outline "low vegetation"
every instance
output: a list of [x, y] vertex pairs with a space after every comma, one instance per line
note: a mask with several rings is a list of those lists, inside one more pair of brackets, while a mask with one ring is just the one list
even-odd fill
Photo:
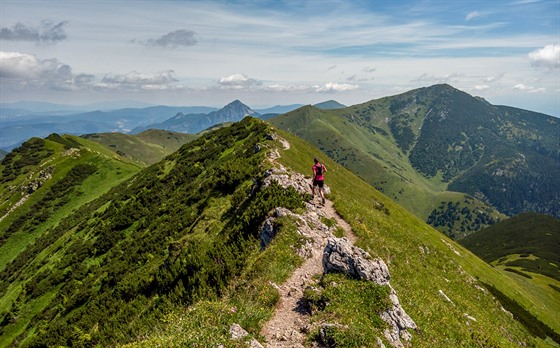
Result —
[[[108, 173], [104, 167], [114, 153], [99, 147], [88, 158], [94, 168], [82, 167], [85, 178], [70, 191], [71, 201], [50, 216], [34, 230], [35, 237], [1, 269], [0, 300], [0, 346], [42, 347], [46, 346], [197, 347], [217, 346], [242, 347], [247, 342], [230, 340], [229, 327], [236, 322], [249, 332], [249, 337], [263, 342], [260, 330], [273, 313], [279, 297], [276, 285], [282, 284], [302, 261], [295, 251], [306, 241], [296, 231], [296, 222], [286, 217], [280, 220], [281, 226], [277, 236], [264, 251], [260, 246], [259, 227], [274, 207], [284, 206], [297, 212], [303, 210], [305, 198], [292, 189], [287, 190], [275, 185], [265, 188], [258, 185], [271, 163], [265, 159], [267, 149], [280, 143], [267, 139], [267, 134], [276, 131], [262, 121], [247, 118], [238, 123], [206, 133], [169, 156], [110, 189], [100, 197], [81, 202], [99, 175]], [[547, 346], [544, 336], [534, 334], [502, 310], [502, 305], [482, 285], [489, 284], [511, 299], [517, 293], [517, 303], [526, 309], [526, 290], [396, 204], [332, 160], [325, 158], [327, 180], [336, 209], [351, 226], [360, 246], [374, 256], [384, 259], [391, 271], [391, 283], [397, 292], [403, 306], [420, 328], [412, 337], [414, 347], [455, 346]], [[377, 314], [387, 303], [387, 288], [333, 274], [318, 280], [317, 291], [305, 293], [314, 323], [331, 324], [323, 333], [312, 331], [308, 337], [342, 347], [374, 346], [384, 327]], [[278, 161], [297, 172], [308, 173], [318, 150], [296, 137], [280, 132], [291, 144]], [[38, 190], [35, 202], [46, 195], [52, 182]], [[20, 216], [18, 211], [0, 224], [7, 226]], [[74, 176], [67, 165], [64, 177], [57, 172], [56, 180]], [[3, 248], [23, 232], [19, 230], [9, 237]], [[72, 202], [80, 202], [73, 212], [67, 207]], [[547, 320], [540, 321], [556, 330]]]

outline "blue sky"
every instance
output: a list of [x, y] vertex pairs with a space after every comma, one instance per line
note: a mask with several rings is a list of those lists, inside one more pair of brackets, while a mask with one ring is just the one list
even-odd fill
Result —
[[1, 0], [0, 8], [0, 102], [35, 100], [69, 104], [80, 104], [116, 100], [135, 100], [153, 104], [222, 106], [234, 99], [239, 99], [253, 107], [319, 102], [331, 99], [350, 105], [439, 83], [447, 83], [470, 94], [483, 97], [492, 103], [509, 105], [560, 116], [560, 0], [426, 1], [395, 0], [391, 1], [103, 1], [49, 1]]

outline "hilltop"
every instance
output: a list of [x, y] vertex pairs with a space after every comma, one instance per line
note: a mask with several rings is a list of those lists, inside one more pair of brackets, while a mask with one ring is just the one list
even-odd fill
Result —
[[459, 238], [511, 215], [532, 210], [551, 215], [559, 214], [556, 208], [560, 203], [560, 186], [552, 173], [560, 172], [559, 146], [557, 136], [560, 131], [560, 122], [554, 117], [523, 110], [493, 105], [446, 85], [436, 85], [336, 110], [322, 110], [308, 106], [271, 119], [271, 123], [309, 141], [339, 163], [350, 169], [372, 185], [426, 221], [430, 217], [434, 226], [451, 236]]
[[[261, 333], [283, 295], [281, 286], [309, 257], [310, 237], [300, 231], [304, 228], [348, 236], [348, 227], [356, 238], [355, 244], [374, 258], [383, 260], [391, 274], [390, 281], [402, 307], [419, 328], [402, 337], [417, 347], [450, 346], [493, 346], [546, 345], [545, 335], [557, 337], [547, 326], [557, 326], [545, 305], [527, 315], [523, 310], [531, 300], [524, 289], [453, 241], [419, 220], [334, 161], [325, 158], [331, 200], [339, 218], [328, 215], [310, 199], [306, 185], [283, 187], [278, 180], [310, 180], [305, 177], [318, 150], [307, 143], [256, 119], [246, 118], [239, 122], [206, 133], [155, 164], [119, 183], [102, 195], [77, 207], [46, 229], [30, 224], [16, 234], [35, 233], [35, 240], [2, 267], [0, 290], [0, 345], [39, 346], [215, 346], [236, 347], [253, 338], [262, 343], [273, 339]], [[315, 290], [303, 294], [311, 325], [303, 335], [316, 342], [323, 340], [343, 346], [375, 346], [378, 339], [389, 345], [382, 316], [395, 300], [387, 287], [340, 274], [305, 278]], [[231, 341], [230, 329], [237, 324], [249, 333], [242, 341]], [[29, 168], [41, 166], [52, 156], [46, 148]], [[26, 202], [10, 214], [23, 216], [32, 206]], [[265, 232], [265, 221], [276, 216], [272, 235]], [[68, 138], [87, 143], [87, 139], [65, 137], [69, 150], [78, 147]], [[522, 324], [501, 306], [517, 315], [525, 313]], [[48, 195], [46, 183], [33, 194]], [[87, 159], [95, 168], [104, 157]], [[288, 209], [291, 213], [279, 217], [277, 208]], [[46, 211], [47, 222], [53, 220], [53, 211]], [[311, 223], [296, 217], [309, 214]], [[22, 180], [27, 174], [19, 173], [14, 180]], [[118, 156], [107, 149], [100, 154]], [[76, 160], [90, 152], [81, 150]], [[17, 236], [12, 233], [5, 245]], [[0, 228], [8, 226], [4, 219]]]
[[128, 158], [135, 161], [142, 166], [150, 165], [160, 160], [164, 157], [176, 151], [184, 144], [196, 139], [197, 135], [166, 131], [155, 129], [151, 129], [137, 134], [131, 135], [120, 133], [100, 133], [86, 134], [81, 137], [103, 144], [108, 147], [121, 156]]

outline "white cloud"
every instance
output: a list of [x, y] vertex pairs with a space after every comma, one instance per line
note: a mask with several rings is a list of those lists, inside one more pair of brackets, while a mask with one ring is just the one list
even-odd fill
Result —
[[478, 11], [474, 11], [469, 13], [468, 13], [465, 18], [465, 21], [469, 21], [475, 18], [480, 16], [480, 13]]
[[504, 73], [498, 73], [500, 74], [496, 74], [488, 76], [485, 78], [483, 79], [484, 83], [493, 83], [499, 81], [504, 75]]
[[449, 74], [442, 76], [429, 75], [426, 73], [421, 74], [417, 79], [411, 81], [416, 82], [418, 82], [430, 84], [437, 84], [446, 83], [457, 82], [459, 77], [464, 77], [464, 75], [456, 73]]
[[485, 84], [481, 85], [475, 85], [473, 89], [477, 91], [482, 91], [487, 90], [491, 87], [488, 85]]
[[163, 90], [180, 88], [172, 84], [178, 81], [174, 76], [174, 70], [166, 70], [168, 71], [141, 73], [142, 72], [133, 71], [123, 75], [109, 75], [104, 77], [96, 87], [112, 89], [139, 90]]
[[341, 84], [330, 82], [329, 82], [322, 86], [317, 86], [316, 89], [317, 92], [339, 92], [355, 90], [359, 88], [359, 85]]
[[546, 88], [542, 87], [538, 88], [532, 86], [528, 86], [524, 84], [520, 83], [521, 84], [516, 84], [516, 85], [512, 87], [512, 89], [529, 93], [542, 93], [546, 92]]
[[64, 21], [55, 24], [48, 20], [44, 20], [39, 27], [32, 27], [22, 23], [18, 22], [11, 28], [2, 27], [0, 30], [0, 39], [12, 41], [29, 41], [39, 43], [55, 43], [64, 40], [67, 36], [64, 28], [68, 22]]
[[94, 78], [93, 75], [84, 74], [74, 75], [70, 66], [63, 64], [54, 58], [42, 60], [33, 55], [17, 52], [12, 52], [0, 51], [0, 76], [3, 80], [3, 85], [14, 89], [39, 88], [71, 90], [85, 87], [90, 85]]
[[556, 69], [560, 68], [560, 44], [551, 44], [539, 49], [535, 50], [529, 53], [528, 56], [531, 61], [533, 66], [544, 67], [550, 69]]
[[220, 78], [219, 84], [225, 88], [232, 89], [238, 89], [249, 88], [262, 85], [262, 82], [255, 79], [251, 78], [244, 74], [237, 73], [232, 75], [231, 75]]
[[303, 85], [295, 85], [277, 84], [273, 84], [271, 85], [267, 85], [264, 89], [265, 91], [282, 92], [295, 92], [293, 91], [300, 92], [309, 91], [313, 89], [309, 86]]
[[166, 47], [175, 48], [179, 46], [191, 46], [196, 45], [198, 41], [196, 37], [196, 32], [184, 29], [180, 29], [166, 34], [156, 39], [150, 39], [146, 41], [138, 41], [142, 44], [149, 46]]

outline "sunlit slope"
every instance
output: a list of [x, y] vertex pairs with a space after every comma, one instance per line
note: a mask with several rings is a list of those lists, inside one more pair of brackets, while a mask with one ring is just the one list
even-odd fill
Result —
[[[304, 259], [296, 253], [307, 241], [296, 229], [298, 220], [287, 217], [279, 221], [280, 229], [271, 244], [263, 250], [260, 241], [260, 227], [275, 207], [283, 206], [301, 214], [307, 197], [291, 189], [260, 185], [272, 163], [266, 155], [281, 144], [274, 136], [275, 130], [262, 121], [246, 118], [241, 122], [207, 133], [155, 164], [140, 171], [91, 202], [82, 205], [40, 236], [1, 271], [0, 294], [0, 346], [131, 346], [136, 347], [181, 346], [237, 347], [245, 343], [231, 341], [230, 326], [238, 323], [263, 344], [260, 330], [273, 313], [280, 297], [277, 288]], [[526, 291], [494, 269], [402, 208], [330, 159], [325, 159], [327, 184], [331, 186], [334, 204], [359, 237], [359, 245], [388, 263], [392, 283], [403, 306], [421, 329], [411, 334], [414, 347], [476, 346], [487, 347], [546, 346], [547, 342], [537, 338], [506, 312], [486, 288], [494, 287], [525, 305]], [[280, 132], [291, 144], [278, 161], [294, 172], [310, 173], [312, 158], [320, 151], [298, 138]], [[364, 330], [371, 339], [348, 346], [376, 346], [375, 336], [383, 336], [383, 328], [372, 324]], [[353, 314], [372, 311], [354, 298], [344, 298]], [[335, 324], [353, 319], [332, 317], [329, 322], [344, 336], [351, 332]], [[344, 287], [361, 281], [340, 278], [337, 286]], [[114, 154], [99, 147], [99, 155]]]
[[139, 171], [139, 167], [101, 145], [76, 136], [54, 134], [45, 139], [32, 138], [7, 156], [0, 166], [2, 172], [0, 214], [2, 218], [0, 222], [0, 271], [30, 243], [43, 233], [58, 224], [60, 220], [82, 205], [107, 192], [110, 188]]
[[[558, 333], [560, 328], [554, 312], [546, 303], [540, 303], [537, 311], [532, 301], [536, 299], [527, 293], [526, 289], [513, 281], [500, 270], [494, 268], [439, 232], [408, 212], [330, 159], [324, 158], [327, 168], [326, 182], [332, 189], [331, 196], [339, 213], [348, 221], [359, 238], [358, 244], [375, 256], [381, 257], [388, 262], [392, 277], [391, 282], [399, 294], [403, 306], [416, 322], [422, 331], [421, 335], [415, 336], [414, 347], [437, 346], [517, 346], [527, 339], [525, 329], [506, 312], [482, 284], [489, 284], [522, 305]], [[284, 134], [293, 147], [284, 151], [280, 160], [283, 164], [303, 173], [310, 172], [313, 158], [318, 152], [298, 138]], [[442, 291], [451, 301], [444, 298]]]
[[[462, 202], [467, 196], [463, 193], [446, 191], [448, 184], [441, 181], [441, 175], [430, 179], [416, 171], [408, 159], [406, 153], [396, 145], [385, 122], [381, 121], [375, 125], [366, 125], [351, 121], [340, 115], [341, 111], [320, 110], [310, 106], [307, 106], [270, 120], [272, 124], [288, 131], [308, 141], [317, 147], [327, 156], [335, 160], [358, 175], [370, 184], [421, 218], [426, 220], [432, 211], [443, 202]], [[496, 218], [500, 216], [495, 210], [480, 202], [479, 204], [489, 209]]]
[[[559, 142], [560, 122], [554, 117], [519, 109], [497, 106], [446, 85], [435, 85], [337, 110], [320, 110], [309, 105], [271, 119], [271, 123], [309, 141], [332, 159], [350, 169], [372, 185], [424, 220], [434, 212], [446, 218], [440, 230], [457, 239], [490, 224], [506, 215], [511, 216], [521, 212], [534, 211], [554, 216], [558, 214], [560, 185], [552, 173], [560, 172]], [[461, 213], [453, 220], [454, 211], [433, 211], [442, 204], [456, 204]], [[470, 205], [461, 203], [471, 197], [477, 200], [478, 209], [472, 210]], [[475, 216], [478, 210], [485, 211], [484, 216]]]
[[166, 156], [177, 150], [183, 145], [195, 139], [197, 135], [174, 132], [155, 129], [151, 129], [140, 133], [131, 135], [120, 133], [98, 133], [83, 135], [82, 137], [99, 143], [104, 145], [118, 154], [131, 160], [136, 162], [140, 165], [145, 166], [150, 165], [162, 159]]

